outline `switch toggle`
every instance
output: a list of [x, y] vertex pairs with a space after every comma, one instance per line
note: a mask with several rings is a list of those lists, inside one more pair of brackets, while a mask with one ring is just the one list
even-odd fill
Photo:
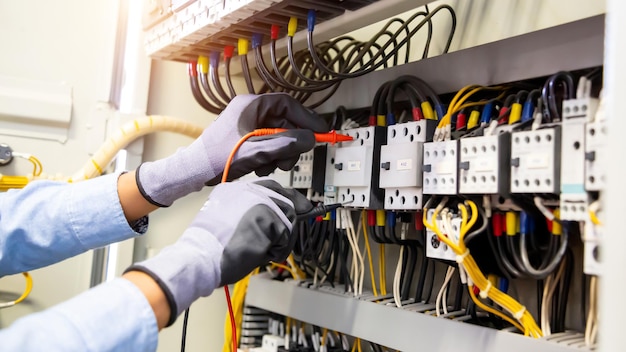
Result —
[[338, 163], [334, 165], [335, 169], [340, 170], [344, 169], [343, 168], [343, 163]]
[[384, 162], [382, 163], [381, 164], [381, 168], [386, 170], [390, 170], [391, 163], [389, 162]]

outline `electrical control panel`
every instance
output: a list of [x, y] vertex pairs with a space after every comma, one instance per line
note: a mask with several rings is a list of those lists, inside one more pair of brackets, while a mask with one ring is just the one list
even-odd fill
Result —
[[591, 191], [599, 191], [604, 188], [606, 181], [606, 171], [607, 155], [606, 151], [607, 135], [607, 129], [606, 122], [602, 121], [596, 122], [588, 123], [586, 127], [585, 170], [586, 181], [585, 186], [586, 190]]
[[560, 190], [560, 165], [561, 133], [560, 126], [553, 127], [536, 130], [516, 132], [512, 134], [511, 157], [511, 180], [510, 185], [511, 189], [511, 193], [539, 193], [558, 194]]
[[385, 127], [370, 126], [340, 132], [355, 138], [350, 142], [344, 142], [335, 151], [332, 181], [337, 188], [338, 202], [351, 202], [348, 207], [364, 207], [372, 209], [382, 209], [384, 192], [378, 187], [379, 171], [378, 165], [380, 161], [380, 147], [386, 138]]
[[268, 177], [280, 184], [282, 187], [287, 188], [292, 188], [292, 184], [293, 172], [292, 170], [285, 171], [278, 168], [277, 169], [268, 175]]
[[511, 134], [507, 132], [488, 136], [465, 138], [461, 139], [460, 144], [459, 176], [460, 182], [459, 193], [464, 194], [508, 194], [510, 189], [510, 162]]
[[335, 146], [327, 146], [326, 152], [325, 165], [324, 188], [323, 192], [324, 196], [324, 204], [333, 204], [338, 202], [337, 192], [337, 188], [334, 184], [334, 170], [335, 158], [337, 147]]
[[[430, 258], [443, 260], [454, 261], [456, 260], [456, 256], [455, 252], [439, 239], [437, 234], [430, 230], [426, 230], [426, 256]], [[454, 242], [458, 241], [461, 223], [461, 219], [457, 217], [452, 218], [451, 222], [453, 234], [450, 234], [445, 230], [441, 220], [441, 216], [439, 214], [437, 222], [438, 227], [443, 234], [453, 238]], [[428, 209], [427, 220], [430, 222], [434, 213], [434, 209]]]
[[458, 170], [459, 152], [458, 154], [459, 143], [458, 139], [449, 141], [425, 143], [424, 145], [423, 164], [423, 190], [424, 194], [439, 195], [456, 195], [458, 192]]
[[380, 169], [380, 177], [379, 186], [385, 190], [384, 208], [390, 210], [416, 210], [422, 208], [422, 167], [423, 143], [432, 138], [436, 122], [431, 120], [422, 120], [389, 126], [387, 130], [387, 145], [381, 146]]

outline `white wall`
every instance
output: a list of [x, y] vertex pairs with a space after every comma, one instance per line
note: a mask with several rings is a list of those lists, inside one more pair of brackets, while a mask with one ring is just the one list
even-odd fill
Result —
[[[87, 143], [92, 137], [87, 131], [87, 124], [99, 125], [103, 121], [91, 121], [92, 112], [98, 100], [108, 100], [110, 87], [113, 50], [118, 13], [118, 1], [93, 1], [71, 0], [56, 1], [36, 0], [0, 1], [0, 75], [38, 80], [55, 83], [64, 82], [73, 88], [73, 107], [68, 139], [66, 143], [28, 138], [0, 135], [0, 143], [7, 143], [16, 151], [31, 153], [42, 161], [45, 173], [70, 175], [79, 169], [87, 160]], [[65, 300], [89, 288], [91, 252], [31, 273], [34, 280], [34, 288], [27, 302], [0, 312], [0, 328], [5, 326], [18, 317], [48, 307]], [[0, 279], [0, 301], [8, 297], [4, 293], [20, 293], [24, 286], [21, 274]], [[0, 168], [0, 174], [25, 174], [33, 169], [27, 161], [15, 160], [10, 166]]]

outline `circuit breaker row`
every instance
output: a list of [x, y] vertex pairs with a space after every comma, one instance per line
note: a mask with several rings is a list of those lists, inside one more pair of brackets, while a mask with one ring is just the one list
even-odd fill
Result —
[[[417, 211], [422, 209], [424, 198], [433, 195], [491, 195], [494, 205], [501, 210], [520, 210], [499, 202], [515, 194], [542, 194], [559, 200], [560, 218], [565, 221], [588, 221], [588, 194], [602, 189], [606, 177], [604, 173], [606, 130], [605, 122], [593, 120], [599, 103], [596, 98], [563, 101], [563, 122], [543, 125], [537, 129], [516, 129], [510, 125], [502, 125], [495, 128], [485, 128], [460, 139], [436, 142], [432, 141], [437, 121], [429, 120], [413, 121], [386, 127], [372, 126], [341, 131], [355, 140], [337, 145], [322, 145], [303, 155], [292, 171], [278, 171], [272, 176], [284, 186], [311, 190], [315, 194], [323, 195], [325, 204], [344, 203], [346, 207], [403, 211]], [[585, 271], [589, 273], [600, 272], [597, 250], [600, 239], [598, 228], [586, 230], [585, 247]], [[438, 241], [435, 233], [426, 233], [426, 240], [430, 258], [454, 260], [454, 252]]]

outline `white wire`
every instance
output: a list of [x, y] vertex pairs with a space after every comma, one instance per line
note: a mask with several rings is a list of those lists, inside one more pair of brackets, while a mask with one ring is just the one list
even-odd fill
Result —
[[541, 320], [541, 329], [544, 336], [549, 336], [551, 333], [550, 323], [551, 317], [551, 308], [554, 292], [558, 286], [563, 276], [566, 265], [566, 261], [562, 261], [557, 272], [551, 275], [547, 278], [545, 283], [542, 301]]
[[[442, 300], [445, 289], [449, 283], [452, 277], [455, 270], [455, 268], [451, 266], [449, 267], [448, 267], [444, 281], [438, 293], [436, 300], [436, 315], [439, 316], [441, 315], [441, 310], [440, 310], [442, 302]], [[446, 307], [444, 311], [447, 311], [447, 307]]]
[[[359, 287], [358, 296], [362, 295], [363, 291], [364, 280], [365, 274], [365, 264], [363, 252], [359, 247], [359, 241], [363, 230], [361, 218], [363, 215], [361, 211], [359, 218], [357, 229], [358, 230], [354, 233], [355, 237], [355, 244], [357, 251], [360, 266], [359, 279]], [[352, 227], [354, 232], [354, 225], [352, 216], [350, 216], [349, 221]]]
[[404, 252], [404, 246], [400, 246], [400, 250], [399, 257], [396, 268], [394, 277], [393, 286], [393, 296], [395, 304], [398, 308], [402, 307], [401, 297], [400, 296], [400, 284], [402, 273], [402, 264]]
[[543, 202], [542, 198], [538, 197], [534, 197], [534, 202], [536, 206], [544, 216], [548, 220], [552, 221], [555, 219], [555, 215], [543, 204]]

